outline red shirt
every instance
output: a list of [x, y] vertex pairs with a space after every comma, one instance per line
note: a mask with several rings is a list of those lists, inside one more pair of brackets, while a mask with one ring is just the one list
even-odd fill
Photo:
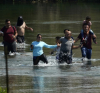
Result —
[[89, 31], [89, 33], [88, 37], [84, 32], [83, 34], [85, 35], [83, 35], [85, 39], [87, 37], [87, 41], [86, 42], [82, 42], [82, 40], [83, 38], [81, 32], [78, 36], [78, 38], [81, 39], [81, 41], [83, 44], [83, 46], [89, 49], [92, 49], [92, 42], [93, 36]]
[[3, 38], [5, 42], [7, 42], [11, 43], [15, 41], [12, 36], [13, 35], [14, 35], [16, 30], [14, 26], [14, 30], [12, 26], [8, 28], [4, 27], [0, 30], [4, 33], [4, 38]]

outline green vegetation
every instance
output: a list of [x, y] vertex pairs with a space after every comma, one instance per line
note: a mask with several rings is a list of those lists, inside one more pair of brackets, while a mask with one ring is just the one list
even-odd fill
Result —
[[45, 3], [49, 2], [47, 3], [52, 2], [60, 2], [58, 3], [65, 2], [83, 2], [90, 3], [95, 2], [96, 3], [100, 2], [100, 0], [0, 0], [0, 3], [27, 3], [25, 2], [34, 3], [40, 2], [44, 3], [47, 2]]
[[7, 90], [0, 87], [0, 93], [7, 93]]

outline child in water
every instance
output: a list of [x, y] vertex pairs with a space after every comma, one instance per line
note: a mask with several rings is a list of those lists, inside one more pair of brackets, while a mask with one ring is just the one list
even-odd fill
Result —
[[[83, 27], [83, 25], [87, 23], [91, 28], [92, 23], [91, 24], [91, 19], [88, 15], [84, 21], [83, 20], [82, 29]], [[92, 30], [90, 28], [90, 31], [89, 31], [93, 36], [93, 41], [96, 45], [97, 44], [96, 40], [96, 36]], [[81, 31], [82, 37], [83, 35], [83, 29]]]
[[[60, 60], [59, 59], [60, 47], [58, 47], [54, 48], [51, 52], [51, 54], [55, 54], [53, 53], [56, 52], [56, 60]], [[58, 36], [54, 39], [56, 39], [56, 44], [58, 44], [59, 43], [60, 45], [60, 38], [62, 38]]]

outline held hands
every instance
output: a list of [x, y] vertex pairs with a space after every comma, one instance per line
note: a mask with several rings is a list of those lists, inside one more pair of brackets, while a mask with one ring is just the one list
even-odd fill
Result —
[[31, 50], [33, 50], [33, 45], [30, 46]]
[[60, 47], [61, 46], [58, 42], [57, 45], [57, 47]]

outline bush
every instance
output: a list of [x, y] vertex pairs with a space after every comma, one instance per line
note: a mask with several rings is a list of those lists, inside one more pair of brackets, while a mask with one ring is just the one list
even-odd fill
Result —
[[7, 93], [7, 90], [0, 87], [0, 93]]

